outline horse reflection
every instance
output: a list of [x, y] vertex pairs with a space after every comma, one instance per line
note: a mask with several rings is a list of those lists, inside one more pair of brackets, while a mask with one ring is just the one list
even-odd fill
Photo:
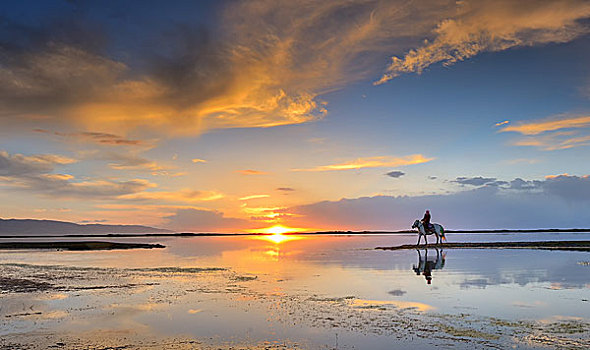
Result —
[[436, 248], [436, 256], [429, 256], [428, 249], [424, 249], [424, 255], [422, 255], [419, 249], [415, 249], [418, 253], [418, 266], [413, 265], [413, 271], [418, 275], [423, 274], [428, 284], [432, 284], [432, 271], [438, 269], [440, 270], [444, 267], [446, 255], [443, 251]]

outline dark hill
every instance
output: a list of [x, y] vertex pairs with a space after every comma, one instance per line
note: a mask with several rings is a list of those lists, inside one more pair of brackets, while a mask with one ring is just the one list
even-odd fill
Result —
[[25, 236], [76, 235], [108, 234], [127, 233], [143, 234], [150, 233], [168, 233], [173, 232], [168, 230], [138, 225], [115, 225], [93, 224], [79, 224], [68, 222], [49, 220], [19, 219], [0, 219], [0, 236]]

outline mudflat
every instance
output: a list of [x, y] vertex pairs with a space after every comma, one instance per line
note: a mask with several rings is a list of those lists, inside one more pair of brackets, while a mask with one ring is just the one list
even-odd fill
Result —
[[374, 249], [387, 250], [400, 250], [422, 248], [457, 249], [528, 249], [551, 250], [580, 251], [590, 251], [590, 241], [525, 241], [519, 241], [515, 242], [467, 242], [447, 243], [420, 245], [415, 245], [409, 244], [397, 246], [385, 247], [377, 247]]
[[69, 242], [0, 242], [0, 250], [38, 249], [78, 250], [76, 251], [87, 250], [102, 250], [125, 249], [141, 249], [164, 248], [166, 247], [160, 244], [138, 243], [122, 243], [98, 241], [79, 241]]

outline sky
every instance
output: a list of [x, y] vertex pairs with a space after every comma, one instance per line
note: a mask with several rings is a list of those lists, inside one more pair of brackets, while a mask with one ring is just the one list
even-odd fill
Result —
[[477, 1], [279, 0], [241, 1], [24, 1], [0, 3], [0, 217], [62, 220], [81, 223], [140, 224], [192, 232], [247, 232], [279, 225], [304, 230], [405, 230], [429, 208], [434, 221], [450, 229], [551, 228], [590, 227], [590, 2], [570, 0], [532, 1], [481, 0]]

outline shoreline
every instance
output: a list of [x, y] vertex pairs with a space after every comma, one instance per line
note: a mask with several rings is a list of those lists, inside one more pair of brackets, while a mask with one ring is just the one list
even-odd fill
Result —
[[[258, 236], [273, 235], [268, 233], [222, 233], [210, 232], [206, 233], [190, 232], [178, 232], [176, 233], [119, 233], [97, 234], [76, 234], [54, 235], [0, 235], [0, 239], [11, 238], [67, 238], [98, 237], [117, 238], [140, 237], [210, 237], [233, 236]], [[487, 234], [518, 233], [590, 233], [590, 228], [580, 228], [558, 229], [508, 229], [486, 230], [445, 230], [445, 233], [462, 234], [482, 233]], [[397, 231], [329, 231], [284, 233], [281, 235], [372, 235], [377, 234], [381, 235], [412, 234], [417, 234], [416, 230], [401, 230]]]
[[116, 249], [144, 249], [165, 248], [165, 246], [160, 244], [134, 243], [121, 243], [97, 241], [78, 241], [76, 242], [0, 242], [0, 250], [38, 249], [49, 249], [77, 251], [113, 250]]
[[385, 247], [376, 247], [375, 250], [399, 250], [422, 249], [499, 249], [524, 249], [547, 250], [580, 251], [590, 252], [590, 241], [545, 241], [525, 242], [519, 241], [521, 242], [469, 242], [447, 243], [420, 245], [414, 245], [408, 244], [399, 246]]

